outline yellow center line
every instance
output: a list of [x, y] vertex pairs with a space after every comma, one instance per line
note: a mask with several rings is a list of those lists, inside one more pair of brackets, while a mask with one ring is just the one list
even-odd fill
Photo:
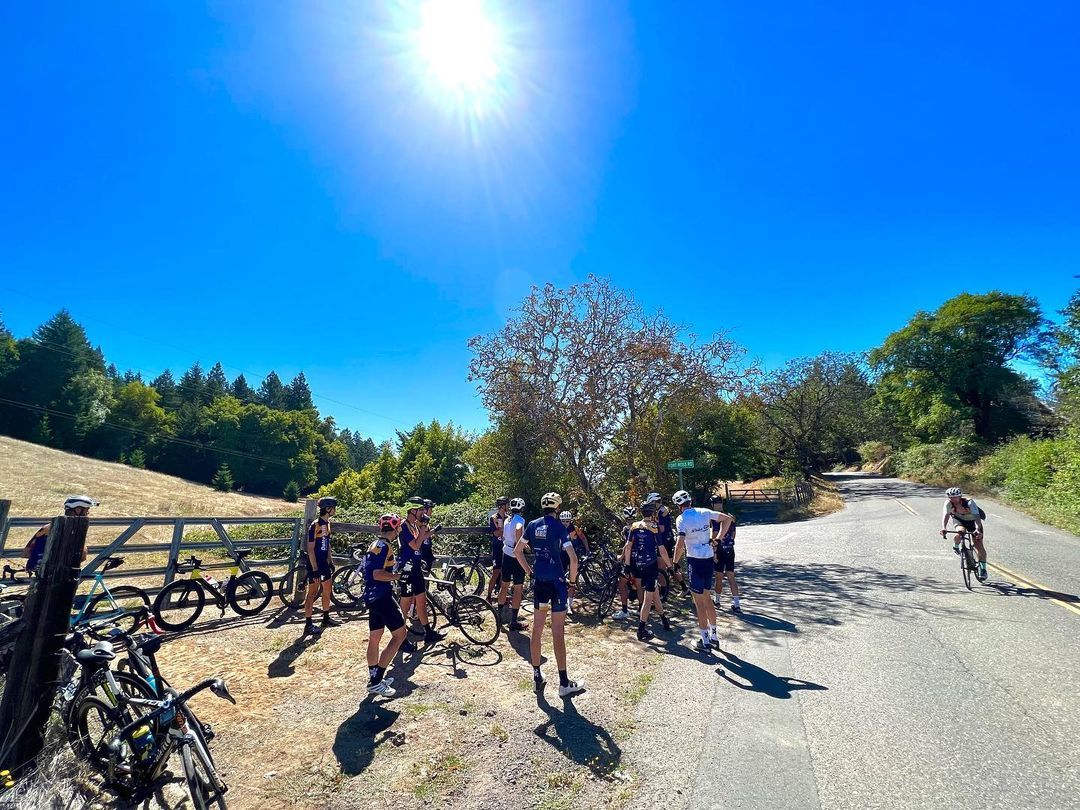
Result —
[[897, 498], [893, 500], [895, 500], [900, 506], [911, 514], [915, 516], [919, 516], [917, 512], [901, 500]]
[[[1014, 584], [1019, 584], [1036, 589], [1048, 594], [1056, 592], [1051, 589], [1012, 571], [997, 563], [987, 562], [987, 567], [992, 569], [1005, 576], [1014, 580]], [[1048, 595], [1047, 595], [1048, 600], [1080, 616], [1080, 607]]]

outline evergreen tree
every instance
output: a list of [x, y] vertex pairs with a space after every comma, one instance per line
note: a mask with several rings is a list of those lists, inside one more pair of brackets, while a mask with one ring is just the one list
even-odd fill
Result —
[[52, 446], [54, 442], [54, 437], [51, 428], [48, 415], [46, 414], [41, 416], [34, 428], [30, 436], [31, 442], [48, 446]]
[[181, 402], [199, 405], [206, 405], [210, 403], [207, 394], [206, 378], [199, 362], [197, 360], [190, 369], [184, 373], [179, 382], [177, 392]]
[[299, 372], [286, 389], [284, 397], [284, 409], [289, 410], [302, 410], [314, 408], [311, 391], [303, 372]]
[[234, 486], [234, 482], [233, 477], [228, 465], [223, 462], [219, 467], [211, 482], [215, 489], [225, 492], [231, 491]]
[[276, 372], [271, 371], [264, 380], [261, 385], [258, 392], [258, 403], [272, 409], [282, 410], [285, 408], [286, 390]]
[[141, 469], [145, 468], [146, 464], [146, 460], [145, 455], [141, 448], [135, 448], [130, 455], [127, 462], [130, 466]]
[[14, 368], [17, 365], [19, 357], [17, 348], [17, 344], [12, 334], [6, 327], [3, 322], [2, 318], [0, 318], [0, 389], [4, 379]]
[[231, 388], [231, 395], [244, 404], [253, 404], [257, 402], [257, 394], [250, 386], [246, 380], [245, 376], [241, 373], [234, 381]]
[[227, 395], [230, 391], [230, 385], [220, 362], [217, 362], [212, 368], [205, 380], [205, 387], [207, 404], [219, 397]]
[[287, 502], [294, 503], [299, 500], [300, 492], [299, 485], [294, 481], [290, 481], [286, 486], [283, 493], [283, 497]]
[[160, 397], [160, 404], [167, 411], [172, 412], [178, 410], [182, 402], [177, 387], [174, 377], [168, 369], [154, 379], [151, 385], [158, 393]]

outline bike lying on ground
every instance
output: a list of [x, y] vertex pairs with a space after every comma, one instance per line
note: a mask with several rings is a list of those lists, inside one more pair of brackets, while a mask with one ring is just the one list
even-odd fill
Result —
[[230, 570], [230, 577], [221, 585], [201, 571], [202, 561], [192, 555], [184, 565], [173, 559], [170, 563], [171, 568], [180, 573], [191, 573], [190, 579], [174, 581], [160, 591], [153, 605], [153, 613], [159, 625], [168, 630], [183, 630], [195, 622], [204, 608], [208, 592], [223, 615], [228, 605], [239, 615], [250, 616], [257, 614], [265, 608], [273, 596], [273, 584], [267, 573], [252, 570], [239, 574], [239, 567], [242, 560], [250, 554], [250, 550], [239, 550], [232, 554], [235, 564]]
[[974, 590], [971, 581], [973, 577], [981, 583], [985, 578], [979, 578], [977, 557], [971, 532], [964, 530], [946, 531], [945, 534], [956, 534], [960, 545], [960, 563], [964, 583], [968, 590]]

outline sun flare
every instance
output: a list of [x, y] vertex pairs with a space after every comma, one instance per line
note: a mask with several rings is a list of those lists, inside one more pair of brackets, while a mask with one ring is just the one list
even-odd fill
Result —
[[424, 73], [439, 88], [471, 102], [484, 99], [496, 92], [503, 69], [501, 62], [503, 47], [501, 33], [481, 0], [429, 0], [420, 7], [414, 39], [416, 56]]

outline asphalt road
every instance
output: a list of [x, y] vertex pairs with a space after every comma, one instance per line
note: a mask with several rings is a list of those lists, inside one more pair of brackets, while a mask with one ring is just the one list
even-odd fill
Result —
[[688, 650], [689, 637], [667, 646], [659, 674], [637, 712], [639, 733], [624, 747], [625, 760], [638, 774], [641, 799], [675, 808], [1080, 808], [1080, 599], [1080, 538], [1039, 524], [995, 502], [983, 500], [991, 568], [988, 583], [966, 591], [952, 546], [937, 535], [944, 496], [937, 490], [893, 479], [835, 475], [848, 504], [843, 511], [821, 519], [780, 525], [742, 527], [736, 545], [744, 614], [721, 613], [722, 651], [707, 659]]

